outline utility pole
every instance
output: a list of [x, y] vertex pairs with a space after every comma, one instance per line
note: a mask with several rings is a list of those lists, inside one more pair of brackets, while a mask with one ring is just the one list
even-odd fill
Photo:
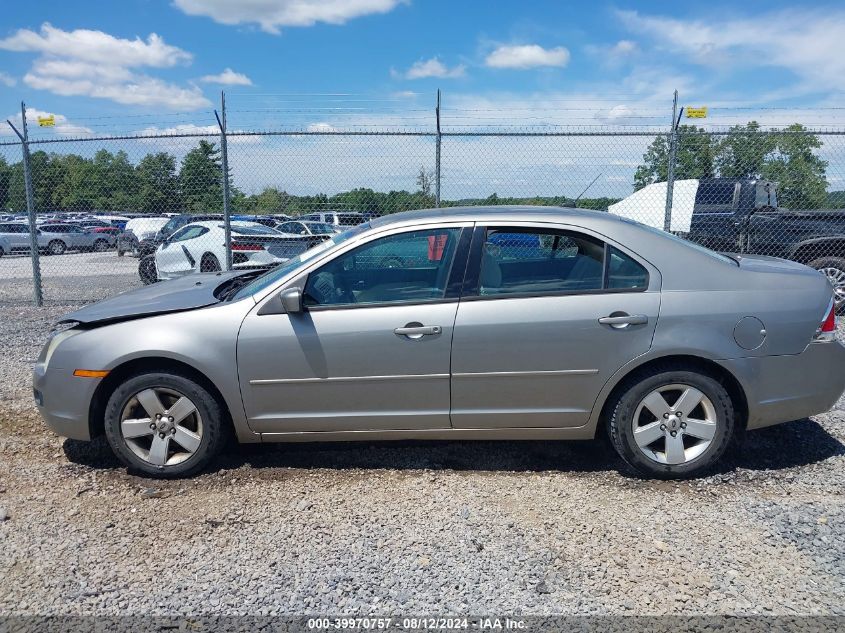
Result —
[[25, 103], [21, 101], [22, 133], [17, 130], [11, 121], [7, 119], [8, 124], [20, 139], [22, 145], [25, 191], [29, 225], [31, 258], [32, 262], [34, 293], [34, 302], [37, 307], [43, 306], [42, 284], [38, 244], [38, 240], [31, 168]]
[[232, 270], [231, 227], [230, 198], [227, 141], [226, 114], [225, 92], [221, 90], [221, 108], [222, 118], [215, 109], [215, 114], [220, 130], [221, 156], [221, 165], [222, 175], [225, 246], [226, 261], [225, 266], [227, 271]]
[[670, 231], [671, 225], [673, 198], [674, 176], [677, 146], [677, 131], [678, 123], [677, 119], [678, 95], [678, 90], [674, 91], [672, 116], [669, 143], [670, 141], [667, 174], [667, 185], [666, 200], [664, 218], [664, 231]]

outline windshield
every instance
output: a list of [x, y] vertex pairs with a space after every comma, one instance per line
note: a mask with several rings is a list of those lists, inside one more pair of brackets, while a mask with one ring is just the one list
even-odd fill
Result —
[[175, 231], [178, 228], [186, 223], [187, 219], [179, 216], [175, 216], [166, 222], [161, 229], [162, 235], [168, 235]]
[[292, 272], [302, 264], [311, 259], [316, 255], [359, 235], [370, 228], [369, 223], [365, 223], [342, 233], [334, 235], [331, 239], [326, 240], [309, 249], [296, 257], [290, 259], [277, 267], [258, 277], [238, 290], [238, 291], [231, 299], [238, 300], [256, 293], [268, 287]]

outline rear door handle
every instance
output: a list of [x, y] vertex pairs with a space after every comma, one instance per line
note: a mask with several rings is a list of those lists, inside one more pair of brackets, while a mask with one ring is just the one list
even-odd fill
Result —
[[632, 325], [648, 324], [648, 317], [645, 315], [638, 315], [618, 314], [597, 319], [600, 324], [607, 325], [619, 329]]
[[434, 326], [412, 325], [409, 324], [404, 327], [401, 327], [394, 329], [394, 333], [398, 336], [405, 336], [409, 338], [416, 339], [422, 338], [423, 336], [440, 334], [442, 330], [441, 326]]

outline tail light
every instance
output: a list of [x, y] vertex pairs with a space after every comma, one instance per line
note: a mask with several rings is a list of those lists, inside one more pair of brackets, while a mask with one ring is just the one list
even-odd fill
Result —
[[814, 340], [819, 341], [833, 341], [836, 337], [836, 311], [833, 299], [830, 302], [824, 318], [816, 333]]
[[259, 251], [264, 250], [263, 245], [255, 243], [240, 243], [234, 242], [231, 247], [232, 251]]

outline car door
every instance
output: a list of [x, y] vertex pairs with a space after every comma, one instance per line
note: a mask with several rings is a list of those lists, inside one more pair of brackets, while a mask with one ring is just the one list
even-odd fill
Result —
[[469, 223], [440, 225], [422, 229], [393, 229], [319, 264], [295, 284], [303, 288], [303, 312], [292, 314], [266, 314], [259, 305], [242, 323], [238, 341], [238, 368], [245, 409], [251, 428], [257, 432], [282, 432], [435, 429], [449, 428], [451, 338], [471, 232]]
[[166, 242], [160, 245], [156, 253], [156, 266], [160, 272], [168, 275], [177, 274], [184, 274], [194, 269], [197, 265], [196, 258], [185, 245], [186, 241], [198, 238], [208, 233], [208, 228], [198, 225], [188, 225], [176, 231]]
[[600, 389], [616, 370], [650, 348], [660, 305], [660, 280], [658, 271], [626, 250], [584, 230], [562, 225], [479, 226], [475, 232], [463, 297], [456, 317], [452, 354], [451, 424], [456, 428], [573, 427], [586, 424]]

